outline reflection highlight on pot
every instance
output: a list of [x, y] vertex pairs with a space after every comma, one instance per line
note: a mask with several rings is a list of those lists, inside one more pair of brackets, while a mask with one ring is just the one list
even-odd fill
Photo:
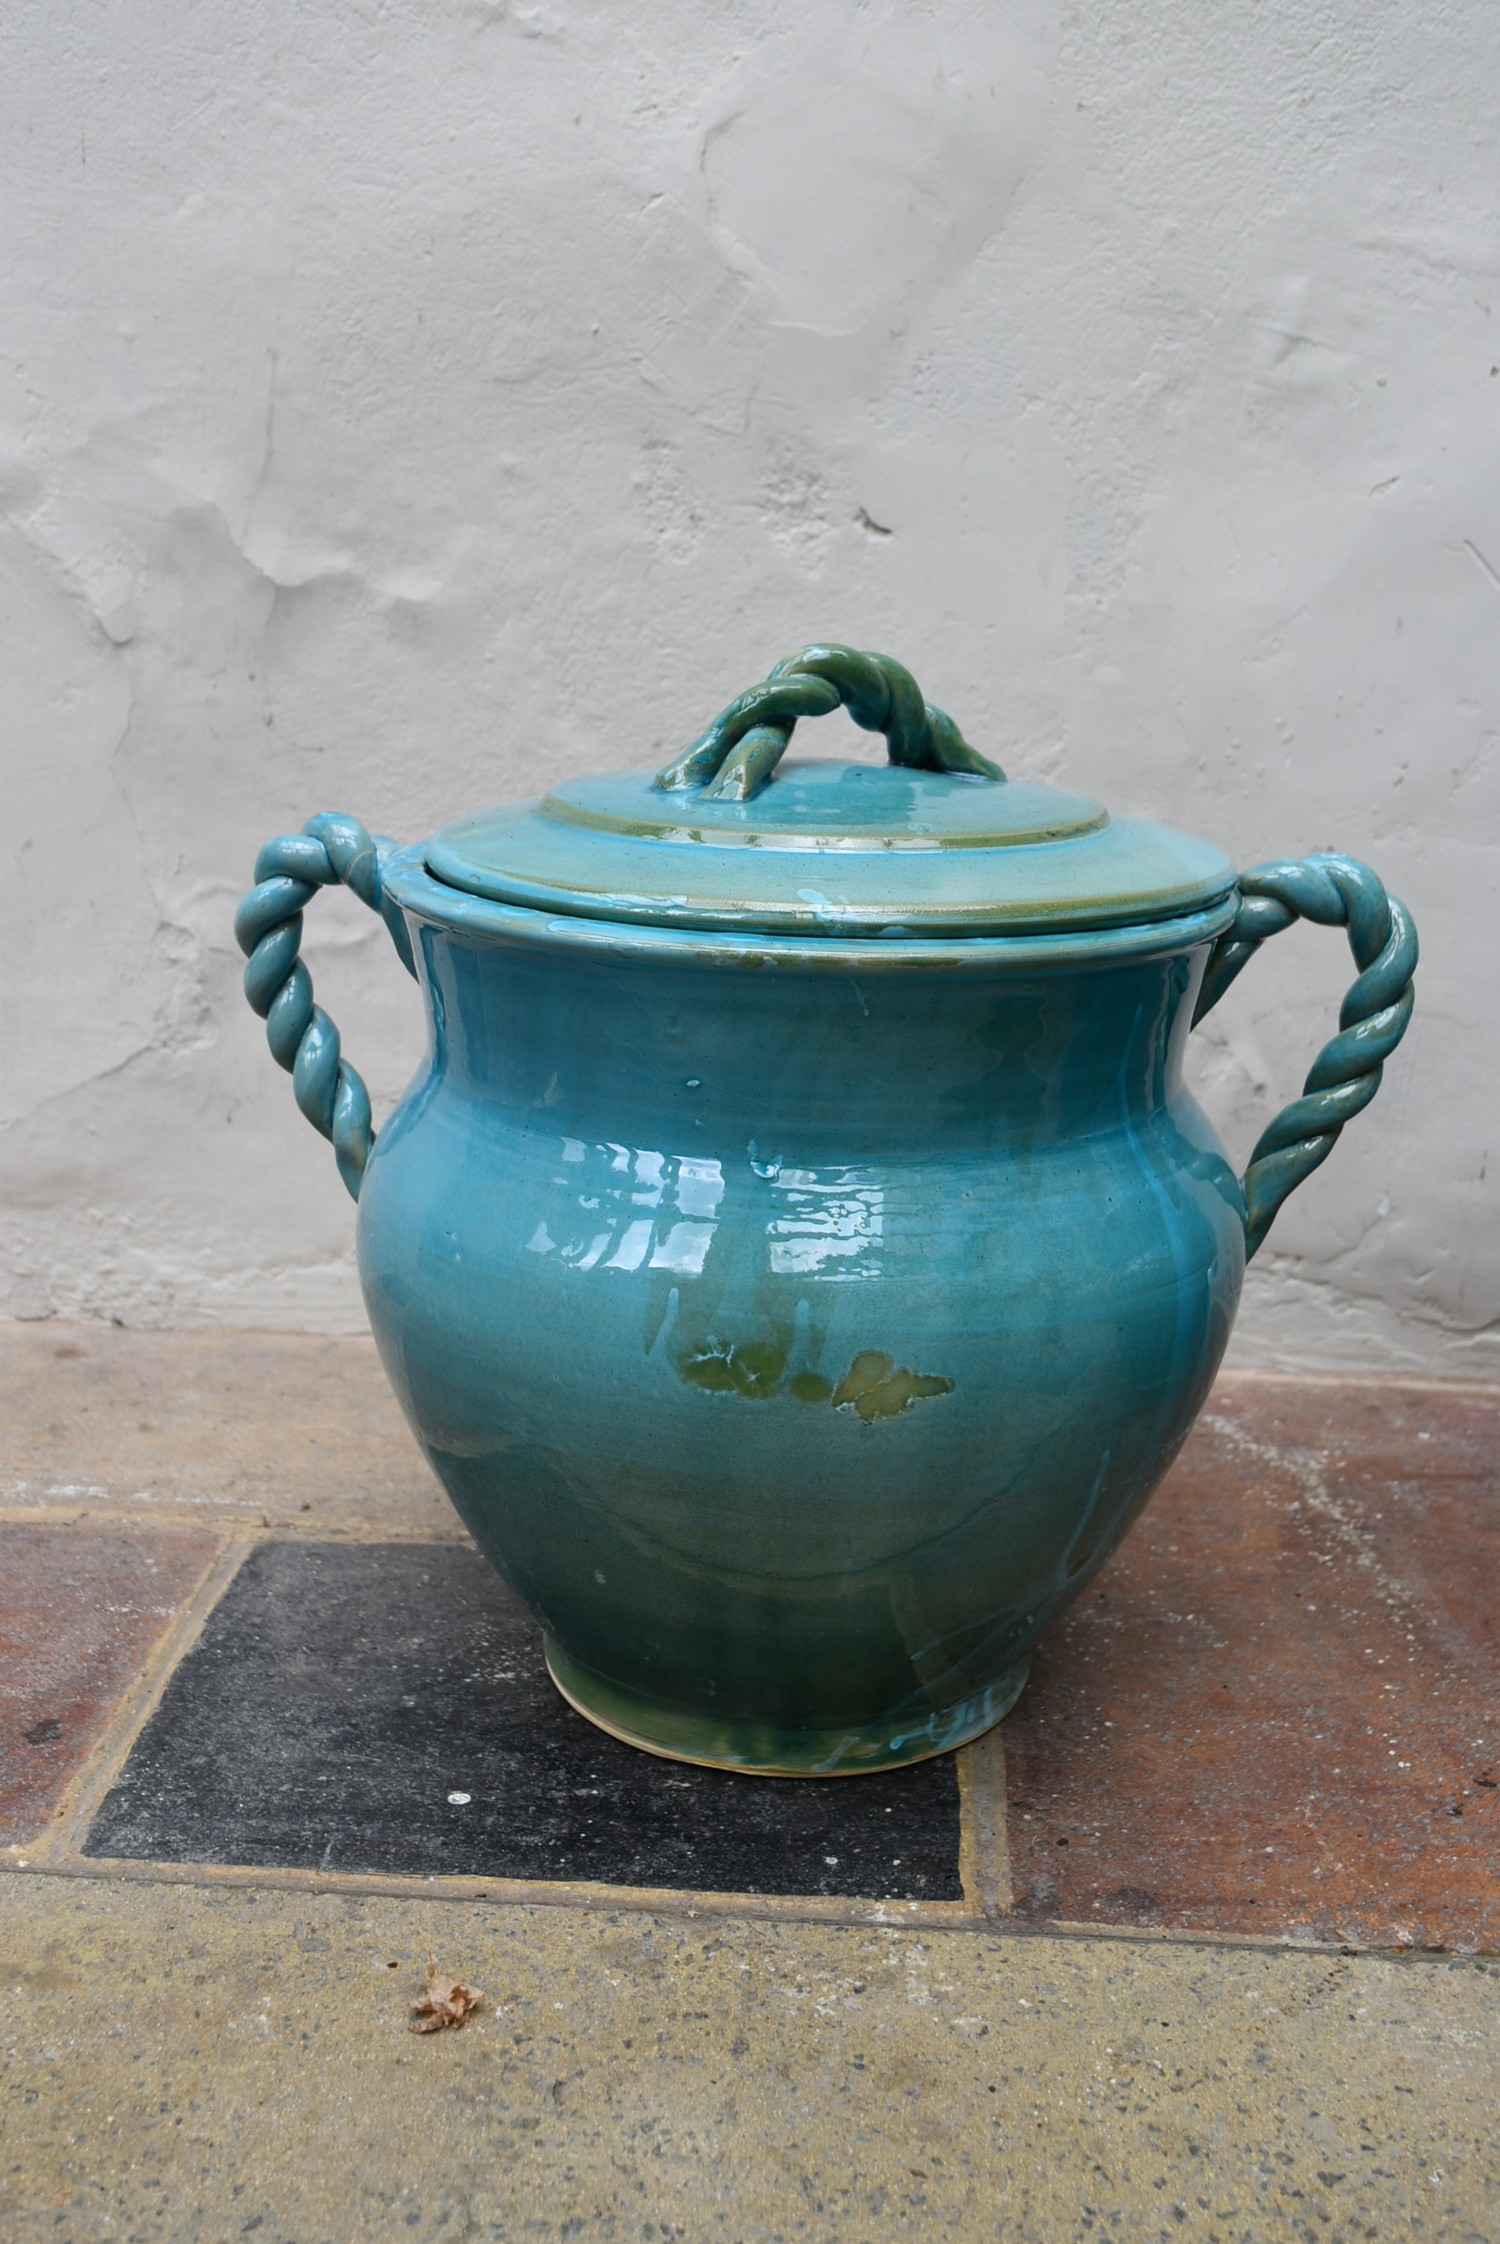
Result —
[[[554, 1232], [555, 1217], [539, 1221], [527, 1243], [530, 1252], [555, 1256], [574, 1269], [660, 1270], [687, 1277], [702, 1276], [726, 1188], [723, 1165], [715, 1158], [564, 1138], [551, 1184], [567, 1193], [571, 1204], [567, 1232]], [[772, 1195], [765, 1230], [769, 1271], [775, 1276], [849, 1282], [881, 1275], [885, 1190], [859, 1169], [843, 1166], [820, 1169], [786, 1166], [779, 1157], [765, 1159], [752, 1143], [747, 1149], [747, 1168]]]
[[777, 1211], [767, 1228], [772, 1273], [787, 1276], [815, 1275], [836, 1282], [872, 1278], [880, 1275], [884, 1217], [884, 1188], [865, 1180], [857, 1170], [842, 1167], [823, 1171], [782, 1167], [773, 1181]]
[[[701, 1275], [716, 1226], [715, 1219], [725, 1188], [720, 1162], [700, 1156], [675, 1156], [652, 1150], [564, 1138], [561, 1149], [563, 1169], [552, 1178], [553, 1184], [577, 1195], [575, 1205], [581, 1228], [555, 1239], [546, 1220], [539, 1222], [527, 1244], [530, 1252], [553, 1255], [582, 1272], [598, 1266], [630, 1272], [645, 1267], [688, 1276]], [[598, 1184], [592, 1192], [577, 1189], [583, 1183]], [[602, 1178], [589, 1174], [603, 1164]]]

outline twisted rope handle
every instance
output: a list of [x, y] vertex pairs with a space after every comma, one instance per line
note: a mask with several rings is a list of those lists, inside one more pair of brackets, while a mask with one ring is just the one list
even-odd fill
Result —
[[1003, 781], [1001, 768], [970, 746], [947, 713], [925, 702], [913, 675], [891, 658], [836, 645], [807, 646], [776, 665], [764, 681], [736, 697], [688, 750], [657, 774], [655, 785], [669, 792], [702, 785], [706, 799], [749, 800], [769, 781], [800, 718], [828, 714], [843, 704], [860, 727], [885, 734], [890, 761], [908, 767], [967, 773]]
[[369, 1096], [362, 1077], [341, 1055], [339, 1032], [330, 1017], [314, 1002], [312, 979], [300, 956], [304, 908], [319, 888], [341, 882], [386, 920], [409, 971], [413, 968], [403, 922], [383, 898], [381, 864], [397, 845], [384, 836], [372, 836], [356, 818], [341, 814], [323, 814], [310, 819], [299, 834], [276, 837], [262, 848], [255, 863], [255, 884], [235, 913], [235, 936], [247, 959], [242, 985], [249, 1004], [266, 1022], [267, 1041], [276, 1062], [292, 1074], [295, 1101], [313, 1126], [332, 1141], [339, 1171], [351, 1196], [357, 1199], [374, 1139]]
[[1328, 1156], [1345, 1124], [1372, 1101], [1380, 1085], [1384, 1062], [1405, 1034], [1414, 1004], [1412, 980], [1418, 959], [1418, 937], [1409, 913], [1366, 864], [1331, 852], [1304, 860], [1272, 862], [1240, 876], [1241, 901], [1236, 919], [1211, 951], [1194, 1019], [1196, 1025], [1217, 1002], [1263, 942], [1301, 918], [1346, 928], [1359, 974], [1340, 1007], [1339, 1033], [1325, 1045], [1306, 1078], [1303, 1095], [1282, 1110], [1258, 1139], [1243, 1181], [1248, 1260], [1257, 1251], [1282, 1203]]

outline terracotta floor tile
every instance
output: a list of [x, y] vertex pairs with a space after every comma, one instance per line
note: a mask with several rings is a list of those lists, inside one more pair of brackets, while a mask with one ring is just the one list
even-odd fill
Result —
[[1109, 1567], [1039, 1649], [1032, 1684], [1004, 1728], [1015, 1910], [1022, 1917], [1426, 1945], [1493, 1946], [1500, 1937], [1500, 1670], [1496, 1657], [1496, 1562], [1500, 1555], [1500, 1397], [1483, 1391], [1328, 1385], [1264, 1379], [1219, 1390], [1174, 1471]]
[[0, 1523], [0, 1846], [30, 1841], [42, 1830], [126, 1688], [215, 1553], [215, 1538], [205, 1533]]

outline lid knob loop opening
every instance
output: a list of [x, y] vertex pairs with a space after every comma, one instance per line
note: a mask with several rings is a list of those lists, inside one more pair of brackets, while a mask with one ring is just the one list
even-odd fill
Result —
[[946, 712], [925, 702], [913, 675], [892, 658], [833, 644], [814, 644], [778, 663], [765, 680], [735, 698], [689, 749], [657, 773], [655, 785], [668, 792], [701, 786], [707, 799], [749, 801], [769, 782], [800, 718], [828, 714], [842, 705], [861, 728], [885, 734], [890, 761], [911, 768], [963, 773], [1003, 782], [1002, 769], [972, 747]]

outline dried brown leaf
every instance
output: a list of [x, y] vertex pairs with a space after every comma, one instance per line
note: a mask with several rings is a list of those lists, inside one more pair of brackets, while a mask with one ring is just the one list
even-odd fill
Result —
[[439, 1973], [433, 1956], [428, 1957], [424, 1992], [412, 2006], [413, 2015], [408, 2028], [413, 2033], [423, 2034], [460, 2027], [482, 2000], [482, 1991]]

